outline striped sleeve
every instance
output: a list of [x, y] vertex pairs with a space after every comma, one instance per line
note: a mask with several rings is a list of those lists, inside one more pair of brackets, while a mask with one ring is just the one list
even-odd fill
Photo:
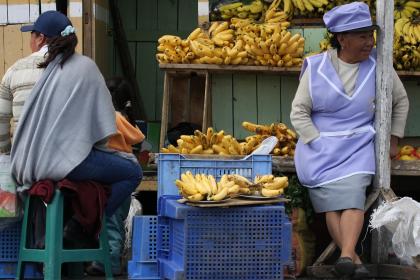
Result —
[[10, 86], [12, 74], [13, 74], [13, 70], [9, 69], [4, 76], [0, 84], [0, 153], [6, 153], [10, 152], [11, 146], [11, 134], [10, 134], [12, 114], [12, 102], [13, 98]]

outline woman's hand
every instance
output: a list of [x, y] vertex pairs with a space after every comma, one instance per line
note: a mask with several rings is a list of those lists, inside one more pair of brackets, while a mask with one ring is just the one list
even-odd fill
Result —
[[398, 137], [397, 137], [393, 135], [391, 135], [390, 146], [390, 157], [393, 158], [398, 154]]

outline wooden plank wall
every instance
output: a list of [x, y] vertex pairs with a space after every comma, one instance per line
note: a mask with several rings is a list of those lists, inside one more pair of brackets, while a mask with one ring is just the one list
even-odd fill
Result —
[[[136, 76], [139, 83], [141, 97], [144, 103], [147, 118], [150, 122], [160, 120], [161, 116], [162, 97], [163, 89], [163, 74], [159, 69], [155, 58], [157, 43], [157, 39], [164, 34], [175, 34], [185, 37], [191, 30], [197, 26], [197, 18], [198, 12], [197, 5], [197, 0], [127, 0], [118, 2], [129, 45], [131, 57], [135, 66]], [[111, 55], [112, 65], [111, 69], [112, 75], [122, 75], [118, 55], [113, 45], [110, 41], [111, 49]]]
[[[30, 39], [30, 33], [24, 33], [20, 32], [21, 26], [33, 23], [39, 15], [39, 11], [43, 12], [56, 9], [55, 0], [0, 0], [0, 78], [4, 76], [5, 71], [19, 59], [29, 55], [31, 52], [29, 45]], [[68, 15], [76, 27], [79, 40], [79, 44], [76, 51], [81, 52], [82, 40], [82, 11], [81, 0], [75, 0], [69, 3]]]

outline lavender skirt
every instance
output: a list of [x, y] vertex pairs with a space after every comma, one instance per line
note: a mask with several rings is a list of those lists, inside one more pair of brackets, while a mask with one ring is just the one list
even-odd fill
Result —
[[372, 182], [373, 175], [367, 174], [357, 174], [346, 178], [314, 188], [309, 188], [309, 193], [312, 204], [316, 213], [344, 210], [345, 209], [357, 209], [364, 210], [364, 208], [366, 197], [366, 189]]

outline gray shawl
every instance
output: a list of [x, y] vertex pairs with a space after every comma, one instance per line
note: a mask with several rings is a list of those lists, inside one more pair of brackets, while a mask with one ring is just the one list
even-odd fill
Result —
[[75, 54], [61, 67], [58, 63], [58, 58], [49, 64], [32, 90], [24, 105], [23, 111], [14, 136], [11, 153], [12, 167], [12, 173], [19, 184], [29, 185], [42, 179], [61, 180], [87, 157], [95, 143], [111, 135], [116, 133], [115, 112], [110, 95], [100, 71], [92, 60], [79, 54]]

